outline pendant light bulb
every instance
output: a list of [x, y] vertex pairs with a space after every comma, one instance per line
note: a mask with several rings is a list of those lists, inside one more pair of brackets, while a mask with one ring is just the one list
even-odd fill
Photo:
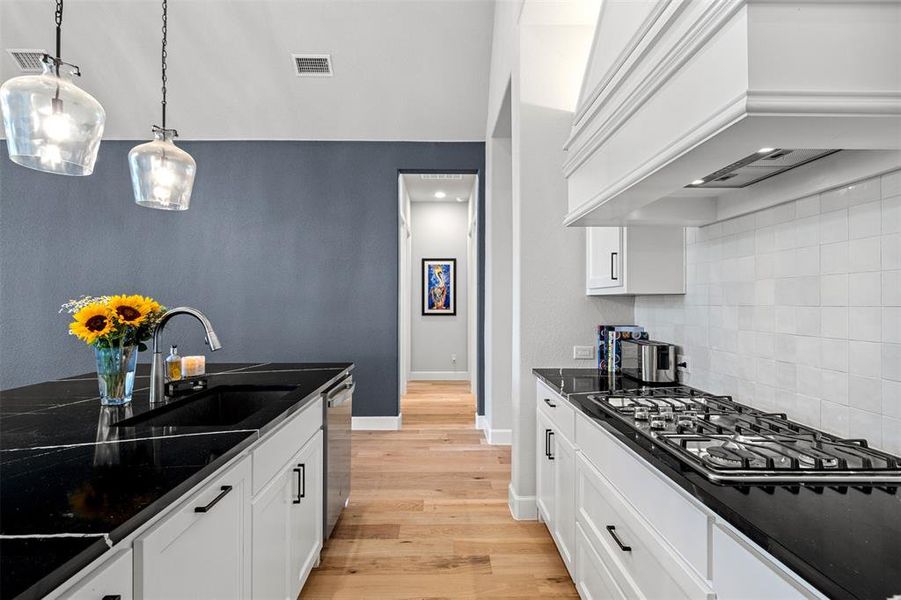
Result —
[[9, 79], [0, 86], [0, 101], [9, 157], [14, 163], [37, 170], [57, 174], [84, 176], [93, 172], [105, 123], [105, 111], [96, 99], [73, 83], [72, 78], [81, 74], [78, 67], [61, 61], [61, 33], [63, 1], [57, 0], [55, 17], [56, 25], [56, 56], [44, 55], [42, 60], [43, 72], [38, 75], [26, 75]]
[[129, 153], [128, 158], [135, 202], [140, 206], [162, 210], [183, 211], [189, 208], [197, 162], [186, 152], [174, 145], [173, 139], [178, 135], [176, 130], [166, 128], [167, 60], [167, 21], [168, 15], [167, 0], [163, 0], [162, 5], [162, 90], [162, 126], [153, 128], [154, 140], [134, 147]]

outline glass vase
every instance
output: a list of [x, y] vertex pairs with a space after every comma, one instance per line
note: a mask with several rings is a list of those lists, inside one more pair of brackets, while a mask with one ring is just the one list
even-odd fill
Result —
[[129, 403], [132, 399], [136, 366], [139, 351], [137, 345], [123, 345], [104, 348], [94, 346], [97, 369], [101, 406], [117, 406]]

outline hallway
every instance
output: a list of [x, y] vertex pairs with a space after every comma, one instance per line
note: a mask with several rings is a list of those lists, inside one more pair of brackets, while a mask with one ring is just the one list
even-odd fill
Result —
[[473, 428], [474, 402], [467, 382], [422, 382], [411, 382], [402, 403], [403, 430], [391, 432], [354, 432], [352, 493], [349, 506], [323, 552], [321, 566], [314, 570], [302, 592], [301, 598], [367, 599], [462, 598], [574, 598], [578, 597], [551, 538], [542, 523], [513, 521], [506, 502], [510, 465], [510, 446], [487, 446], [482, 432]]

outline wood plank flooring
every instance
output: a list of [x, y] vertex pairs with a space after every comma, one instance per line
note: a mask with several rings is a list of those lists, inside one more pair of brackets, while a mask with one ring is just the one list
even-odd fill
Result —
[[579, 598], [544, 524], [513, 521], [506, 503], [510, 469], [510, 447], [487, 445], [481, 432], [473, 428], [474, 402], [467, 382], [410, 382], [407, 396], [402, 399], [403, 430], [392, 432], [354, 432], [352, 491], [349, 505], [322, 554], [321, 565], [313, 571], [300, 596], [304, 599], [364, 599]]

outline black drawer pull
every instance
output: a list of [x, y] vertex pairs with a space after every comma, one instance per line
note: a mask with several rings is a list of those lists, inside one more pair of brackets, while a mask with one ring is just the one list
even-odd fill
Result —
[[209, 511], [225, 496], [233, 489], [231, 485], [223, 485], [220, 489], [220, 493], [211, 501], [207, 505], [203, 506], [195, 507], [194, 512], [201, 513], [205, 513]]
[[608, 532], [622, 551], [627, 552], [631, 552], [632, 549], [631, 546], [625, 545], [622, 542], [618, 537], [615, 530], [615, 526], [609, 525], [606, 528]]
[[548, 406], [552, 408], [556, 408], [557, 405], [551, 402], [551, 400], [547, 398], [545, 398], [544, 401]]
[[121, 600], [121, 595], [117, 594], [113, 595], [104, 595], [101, 600]]
[[550, 437], [554, 435], [554, 431], [550, 430], [548, 432], [548, 455], [547, 455], [549, 460], [554, 460], [555, 458], [550, 448], [551, 441]]
[[305, 498], [305, 464], [302, 463], [297, 465], [299, 467], [293, 470], [299, 474], [299, 478], [298, 482], [299, 486], [299, 492], [297, 504], [301, 499]]

